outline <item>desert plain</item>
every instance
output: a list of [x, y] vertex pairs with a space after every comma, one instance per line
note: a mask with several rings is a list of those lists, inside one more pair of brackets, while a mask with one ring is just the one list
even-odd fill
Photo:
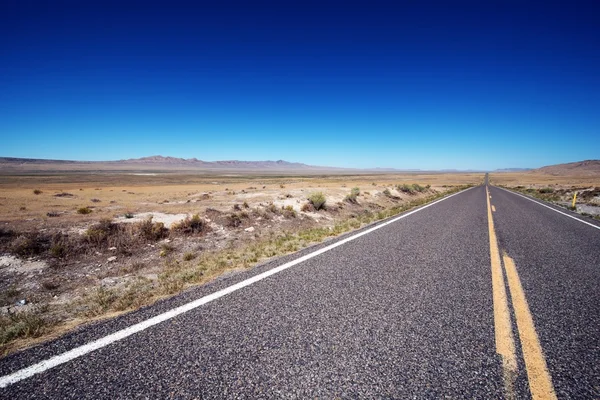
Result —
[[[59, 335], [85, 324], [131, 311], [223, 276], [241, 271], [379, 221], [467, 187], [483, 184], [484, 172], [462, 173], [304, 173], [206, 173], [146, 171], [37, 171], [29, 173], [12, 172], [0, 175], [0, 347], [3, 355]], [[575, 191], [580, 192], [582, 207], [599, 208], [599, 174], [552, 175], [527, 171], [490, 173], [490, 184], [508, 187], [545, 200], [567, 203]]]

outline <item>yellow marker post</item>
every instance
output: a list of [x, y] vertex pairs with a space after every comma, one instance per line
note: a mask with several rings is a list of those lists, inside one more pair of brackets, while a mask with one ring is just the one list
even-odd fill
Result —
[[572, 203], [572, 208], [575, 208], [576, 200], [577, 196], [577, 192], [575, 192]]

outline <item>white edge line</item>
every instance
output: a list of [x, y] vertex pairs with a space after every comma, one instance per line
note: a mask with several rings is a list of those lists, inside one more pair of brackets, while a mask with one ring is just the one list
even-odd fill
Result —
[[212, 301], [278, 273], [293, 266], [303, 262], [360, 237], [390, 224], [447, 199], [471, 189], [469, 188], [443, 198], [361, 232], [277, 267], [218, 291], [163, 313], [151, 318], [96, 340], [17, 371], [8, 375], [0, 377], [0, 388], [4, 388], [10, 385], [57, 366], [118, 341], [153, 326], [199, 307]]
[[519, 196], [545, 207], [551, 210], [566, 216], [575, 220], [593, 227], [600, 230], [600, 226], [595, 225], [586, 221], [584, 221], [576, 217], [556, 209], [540, 202], [531, 198], [516, 192], [500, 187], [494, 186], [494, 187]]

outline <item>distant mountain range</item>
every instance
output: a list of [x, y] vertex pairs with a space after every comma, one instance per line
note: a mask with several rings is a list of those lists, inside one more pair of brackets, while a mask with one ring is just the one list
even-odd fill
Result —
[[[0, 157], [0, 172], [11, 173], [38, 172], [63, 172], [125, 171], [129, 172], [140, 171], [173, 172], [178, 171], [201, 172], [229, 172], [242, 173], [246, 172], [283, 173], [417, 173], [433, 172], [448, 173], [487, 172], [480, 170], [465, 170], [447, 169], [435, 171], [428, 171], [416, 169], [375, 168], [365, 169], [358, 169], [308, 165], [303, 163], [280, 160], [274, 161], [245, 161], [235, 160], [213, 161], [205, 161], [194, 158], [187, 159], [156, 155], [142, 158], [108, 161], [78, 161]], [[536, 169], [514, 168], [498, 169], [490, 172], [524, 172], [557, 175], [595, 175], [600, 174], [600, 160], [587, 160], [578, 162], [548, 166]]]
[[187, 159], [171, 157], [166, 157], [158, 155], [135, 159], [131, 159], [115, 161], [113, 163], [122, 165], [133, 164], [137, 165], [182, 166], [206, 168], [231, 168], [235, 169], [239, 168], [264, 169], [331, 169], [331, 167], [323, 167], [313, 166], [301, 163], [289, 162], [283, 160], [271, 161], [249, 161], [229, 160], [209, 162], [193, 158]]
[[532, 169], [528, 168], [505, 168], [501, 169], [497, 169], [492, 172], [518, 172], [529, 171]]
[[70, 171], [159, 171], [172, 172], [176, 171], [217, 172], [290, 172], [311, 172], [315, 173], [324, 172], [334, 172], [357, 171], [352, 169], [316, 166], [282, 160], [272, 161], [249, 161], [229, 160], [208, 162], [194, 158], [186, 159], [158, 155], [141, 158], [110, 161], [80, 161], [0, 157], [0, 171], [10, 172]]
[[600, 175], [600, 160], [587, 160], [583, 161], [552, 165], [539, 168], [531, 171], [533, 173], [551, 175], [560, 176], [564, 175], [595, 176]]

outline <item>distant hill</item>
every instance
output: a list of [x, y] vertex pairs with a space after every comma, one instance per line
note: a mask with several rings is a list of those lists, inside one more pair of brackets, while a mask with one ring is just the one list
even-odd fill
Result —
[[593, 176], [600, 175], [600, 160], [586, 160], [584, 161], [553, 165], [542, 167], [531, 171], [530, 173], [560, 176]]
[[249, 161], [229, 160], [209, 162], [194, 158], [186, 159], [156, 155], [142, 158], [111, 161], [78, 161], [0, 157], [0, 171], [10, 173], [53, 171], [57, 172], [96, 171], [159, 171], [170, 172], [179, 171], [202, 172], [269, 172], [275, 173], [280, 172], [292, 173], [312, 172], [316, 173], [353, 171], [357, 170], [331, 167], [314, 166], [301, 163], [290, 162], [282, 160], [272, 161]]
[[492, 172], [522, 172], [532, 170], [529, 168], [504, 168], [502, 169], [497, 169]]

